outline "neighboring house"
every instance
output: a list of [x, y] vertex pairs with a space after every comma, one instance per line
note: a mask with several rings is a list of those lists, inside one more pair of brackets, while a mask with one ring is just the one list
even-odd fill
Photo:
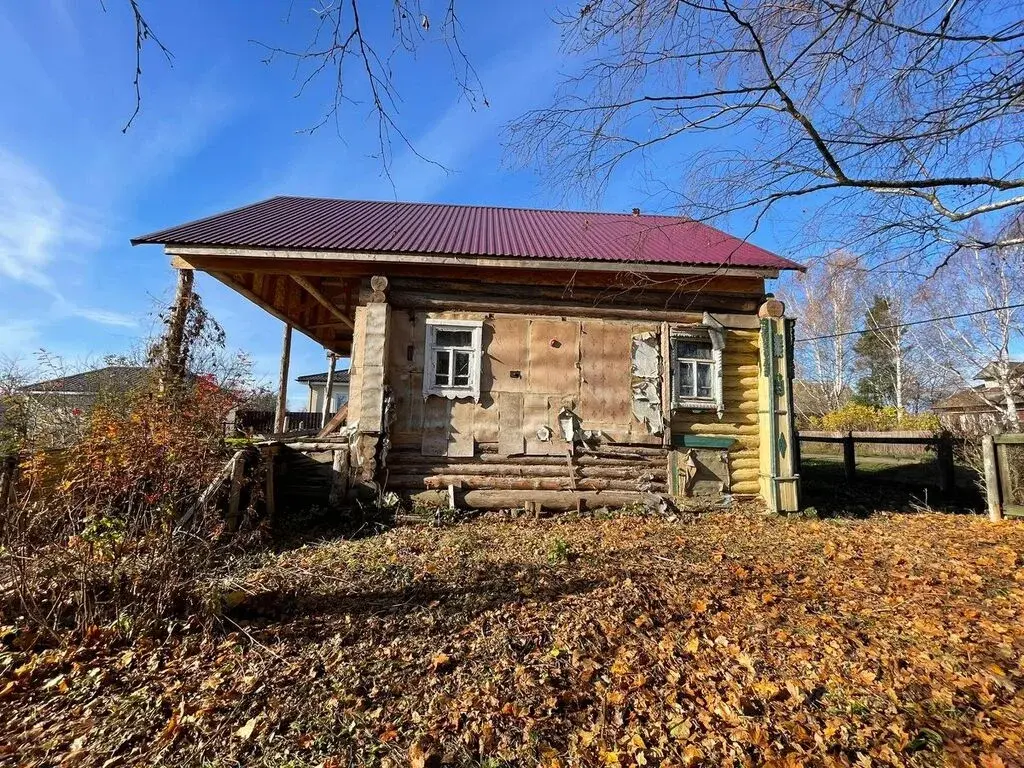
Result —
[[109, 366], [102, 368], [36, 382], [18, 388], [17, 392], [28, 401], [28, 432], [38, 437], [46, 432], [54, 439], [50, 442], [60, 442], [64, 431], [70, 428], [95, 405], [101, 396], [123, 394], [145, 384], [152, 371], [148, 368], [136, 366]]
[[[306, 384], [309, 388], [309, 393], [307, 401], [307, 412], [319, 413], [322, 411], [328, 376], [327, 372], [300, 376], [295, 381]], [[349, 370], [337, 370], [333, 375], [330, 413], [335, 413], [349, 400]]]
[[[971, 434], [982, 434], [1002, 431], [1006, 418], [1007, 399], [994, 373], [993, 364], [988, 364], [975, 377], [980, 383], [974, 387], [962, 389], [937, 403], [933, 408], [944, 428], [956, 433]], [[1024, 361], [1010, 362], [1012, 376], [1015, 380], [1012, 387], [1013, 398], [1020, 421], [1024, 425]]]
[[351, 357], [348, 412], [350, 474], [356, 491], [393, 490], [419, 501], [476, 508], [618, 506], [659, 494], [683, 497], [706, 493], [761, 494], [773, 509], [796, 510], [798, 485], [793, 463], [792, 366], [793, 320], [784, 319], [782, 304], [765, 296], [765, 280], [800, 265], [703, 224], [676, 217], [406, 203], [278, 197], [134, 239], [132, 243], [161, 243], [175, 268], [203, 270], [334, 353]]

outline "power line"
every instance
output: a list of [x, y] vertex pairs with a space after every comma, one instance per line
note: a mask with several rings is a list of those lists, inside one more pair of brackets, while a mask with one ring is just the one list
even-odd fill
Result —
[[999, 311], [1024, 308], [1024, 303], [1009, 305], [963, 313], [925, 319], [895, 324], [826, 335], [796, 339], [795, 342], [803, 342], [829, 339], [861, 334], [876, 331], [894, 329], [935, 322], [969, 317]]

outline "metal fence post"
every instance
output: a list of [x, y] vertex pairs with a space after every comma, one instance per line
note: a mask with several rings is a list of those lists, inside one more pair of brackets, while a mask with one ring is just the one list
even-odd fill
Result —
[[994, 522], [1000, 521], [1003, 517], [996, 457], [996, 448], [993, 436], [985, 435], [982, 441], [985, 481], [989, 519]]

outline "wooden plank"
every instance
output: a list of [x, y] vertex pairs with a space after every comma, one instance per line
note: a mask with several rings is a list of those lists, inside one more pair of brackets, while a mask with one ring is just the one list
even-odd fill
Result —
[[560, 394], [579, 398], [579, 360], [580, 322], [573, 320], [531, 320], [529, 330], [529, 377], [527, 389], [530, 393]]
[[449, 441], [449, 430], [451, 401], [445, 398], [433, 396], [427, 398], [424, 405], [422, 433], [421, 454], [431, 456], [447, 456]]
[[579, 414], [583, 422], [584, 429], [598, 429], [609, 432], [627, 433], [632, 417], [630, 406], [631, 383], [630, 364], [631, 325], [622, 323], [595, 321], [583, 321], [580, 338], [580, 397]]
[[1024, 444], [1024, 433], [1015, 433], [1011, 434], [1004, 434], [993, 436], [994, 443], [998, 445], [1015, 445]]
[[354, 329], [354, 323], [345, 313], [326, 297], [312, 281], [298, 275], [292, 275], [292, 280], [301, 287], [332, 315], [350, 329]]
[[994, 522], [1001, 520], [1003, 515], [1000, 497], [999, 475], [997, 465], [995, 443], [992, 436], [986, 435], [982, 440], [983, 459], [984, 465], [985, 482], [989, 519]]
[[[525, 440], [525, 450], [528, 455], [562, 455], [566, 444], [560, 437], [557, 422], [557, 413], [551, 413], [550, 408], [551, 395], [530, 392], [524, 394], [523, 409], [522, 434]], [[551, 438], [543, 441], [539, 436], [539, 431], [546, 427], [551, 430]]]
[[524, 424], [524, 395], [519, 392], [499, 392], [496, 397], [497, 403], [499, 424], [498, 431], [498, 454], [505, 456], [516, 456], [525, 453]]
[[474, 415], [478, 407], [476, 403], [470, 400], [457, 400], [451, 402], [447, 449], [447, 456], [457, 458], [472, 457], [475, 451], [474, 430]]
[[500, 315], [484, 323], [483, 332], [484, 353], [481, 374], [481, 392], [526, 392], [528, 378], [528, 363], [527, 350], [530, 322], [528, 318]]

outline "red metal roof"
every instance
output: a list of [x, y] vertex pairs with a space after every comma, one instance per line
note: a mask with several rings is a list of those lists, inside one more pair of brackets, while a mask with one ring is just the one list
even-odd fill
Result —
[[294, 197], [277, 197], [133, 239], [132, 244], [150, 243], [410, 254], [532, 258], [659, 264], [749, 267], [771, 269], [803, 269], [800, 265], [704, 224], [677, 217], [419, 203], [344, 200]]

